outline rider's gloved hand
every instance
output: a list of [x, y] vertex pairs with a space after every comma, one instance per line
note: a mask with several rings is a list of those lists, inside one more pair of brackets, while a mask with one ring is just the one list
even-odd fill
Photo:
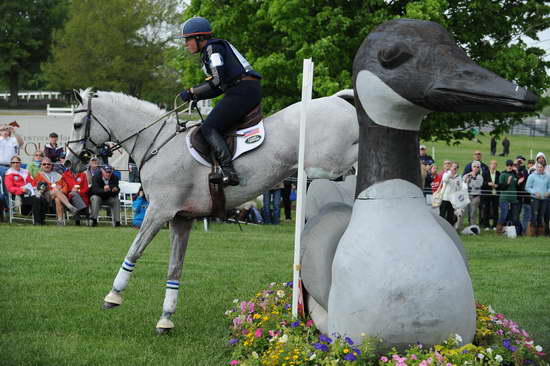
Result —
[[190, 89], [189, 89], [182, 91], [179, 95], [183, 102], [187, 102], [193, 99], [193, 95]]

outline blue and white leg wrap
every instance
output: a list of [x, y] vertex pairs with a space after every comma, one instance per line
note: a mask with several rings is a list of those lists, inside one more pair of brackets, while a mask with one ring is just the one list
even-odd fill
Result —
[[163, 305], [163, 313], [168, 313], [173, 314], [176, 310], [178, 293], [179, 291], [179, 281], [170, 280], [166, 282], [166, 288], [165, 299]]
[[114, 281], [113, 285], [113, 289], [119, 292], [123, 291], [126, 287], [130, 278], [131, 274], [135, 267], [135, 263], [131, 263], [129, 260], [125, 260], [122, 265]]

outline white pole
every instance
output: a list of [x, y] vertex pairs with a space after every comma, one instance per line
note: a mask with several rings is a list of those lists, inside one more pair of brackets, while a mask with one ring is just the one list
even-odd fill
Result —
[[530, 159], [533, 159], [533, 149], [530, 149]]
[[297, 198], [296, 211], [295, 236], [293, 275], [293, 290], [292, 313], [293, 317], [297, 319], [298, 313], [298, 305], [300, 293], [299, 283], [300, 281], [300, 259], [301, 237], [305, 220], [305, 200], [307, 177], [304, 166], [306, 134], [307, 109], [312, 96], [313, 63], [311, 59], [304, 59], [303, 64], [302, 101], [300, 119], [299, 140], [298, 163]]
[[435, 161], [436, 157], [435, 152], [435, 148], [436, 147], [432, 146], [432, 157]]
[[209, 219], [205, 218], [203, 220], [203, 228], [204, 232], [208, 232], [208, 220]]

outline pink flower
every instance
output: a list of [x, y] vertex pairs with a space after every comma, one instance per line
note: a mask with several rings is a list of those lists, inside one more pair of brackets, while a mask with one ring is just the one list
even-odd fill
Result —
[[429, 357], [427, 360], [427, 364], [429, 365], [432, 364], [433, 360], [433, 358]]
[[447, 363], [446, 366], [452, 366], [452, 364], [451, 363]]
[[502, 331], [504, 330], [499, 329], [494, 332], [498, 335], [502, 336], [504, 332]]
[[425, 360], [424, 360], [420, 362], [419, 365], [420, 366], [427, 366], [429, 365], [427, 361]]
[[526, 331], [522, 329], [521, 331], [521, 335], [527, 338], [529, 337], [529, 335]]
[[501, 320], [505, 320], [505, 318], [503, 314], [499, 313], [495, 315], [496, 317], [497, 318]]
[[443, 362], [444, 358], [440, 353], [436, 351], [435, 353], [434, 351], [434, 354], [436, 358], [439, 362]]
[[255, 304], [253, 302], [249, 302], [249, 312], [252, 313], [254, 312]]
[[242, 312], [243, 314], [246, 313], [247, 306], [247, 302], [244, 301], [240, 303], [241, 314]]
[[410, 356], [411, 360], [417, 360], [417, 358], [416, 354], [413, 354]]
[[239, 361], [235, 360], [233, 360], [229, 362], [229, 365], [238, 365], [239, 363]]
[[307, 321], [305, 325], [307, 326], [305, 327], [311, 327], [313, 324], [313, 319], [312, 321], [311, 319]]
[[249, 333], [249, 330], [247, 329], [243, 329], [242, 332], [243, 335], [245, 335]]
[[233, 319], [233, 324], [236, 329], [241, 323], [242, 325], [242, 318], [238, 317], [237, 317]]
[[255, 333], [255, 337], [258, 338], [262, 337], [263, 331], [263, 329], [261, 328], [257, 328], [259, 329], [256, 329]]
[[383, 356], [379, 359], [383, 362], [388, 362], [389, 361], [387, 357]]

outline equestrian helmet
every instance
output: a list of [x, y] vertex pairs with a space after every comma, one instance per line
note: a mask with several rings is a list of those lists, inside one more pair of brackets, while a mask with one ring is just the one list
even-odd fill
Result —
[[202, 17], [195, 16], [189, 19], [183, 23], [182, 28], [182, 38], [186, 38], [195, 36], [208, 35], [212, 34], [212, 29], [210, 24], [208, 20]]

